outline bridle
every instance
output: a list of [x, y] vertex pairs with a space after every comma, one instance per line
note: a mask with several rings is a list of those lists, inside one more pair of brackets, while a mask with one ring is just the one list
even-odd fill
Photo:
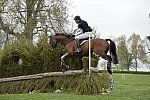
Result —
[[[52, 36], [48, 36], [50, 37], [49, 44], [50, 42], [50, 47], [52, 47], [48, 49], [51, 51], [54, 51], [52, 50], [56, 47], [57, 43], [61, 43], [67, 39], [69, 38], [65, 37], [65, 38], [60, 40], [56, 40], [57, 39], [52, 38]], [[54, 42], [55, 41], [55, 44]]]

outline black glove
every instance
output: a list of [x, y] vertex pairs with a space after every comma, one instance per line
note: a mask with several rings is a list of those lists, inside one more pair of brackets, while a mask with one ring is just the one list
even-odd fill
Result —
[[76, 36], [72, 34], [72, 33], [68, 34], [72, 37], [74, 37]]

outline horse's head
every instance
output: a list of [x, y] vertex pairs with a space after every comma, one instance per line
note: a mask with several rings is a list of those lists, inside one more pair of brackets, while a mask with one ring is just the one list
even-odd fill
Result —
[[50, 36], [49, 42], [50, 44], [49, 50], [53, 51], [53, 50], [56, 46], [58, 43], [64, 44], [64, 41], [68, 39], [69, 37], [66, 35], [61, 34], [57, 34], [53, 36]]
[[50, 43], [49, 49], [50, 51], [54, 51], [53, 50], [56, 46], [57, 45], [57, 41], [55, 40], [54, 36], [49, 36], [49, 45]]

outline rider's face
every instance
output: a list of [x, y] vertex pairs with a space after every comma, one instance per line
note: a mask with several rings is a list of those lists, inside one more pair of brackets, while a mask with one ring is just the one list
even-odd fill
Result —
[[80, 20], [75, 20], [75, 21], [78, 25], [80, 22]]

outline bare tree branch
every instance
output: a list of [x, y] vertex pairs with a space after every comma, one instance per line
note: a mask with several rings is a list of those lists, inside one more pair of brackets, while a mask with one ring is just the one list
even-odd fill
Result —
[[14, 30], [10, 30], [8, 25], [7, 27], [4, 23], [3, 24], [2, 18], [0, 15], [0, 29], [2, 29], [5, 33], [13, 35], [15, 35], [17, 34], [12, 31]]

